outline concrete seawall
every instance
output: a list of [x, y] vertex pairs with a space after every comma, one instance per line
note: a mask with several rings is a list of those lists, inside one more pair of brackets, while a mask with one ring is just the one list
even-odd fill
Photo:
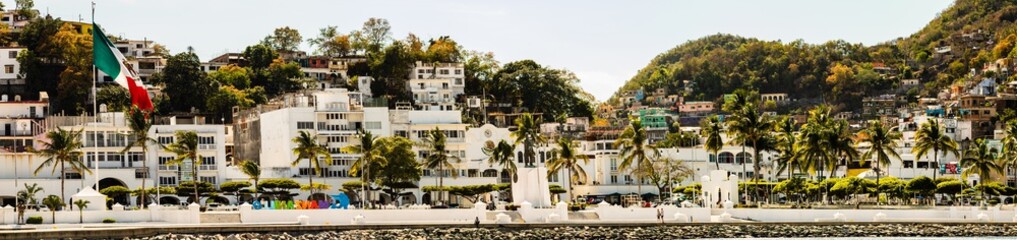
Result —
[[[316, 225], [272, 224], [266, 225], [248, 224], [212, 225], [205, 224], [201, 225], [188, 225], [128, 227], [62, 229], [24, 230], [0, 231], [0, 239], [83, 239], [115, 239], [148, 237], [166, 234], [207, 234], [260, 233], [309, 233], [327, 231], [371, 230], [400, 229], [449, 228], [474, 228], [472, 224], [413, 225], [398, 224], [384, 225]], [[628, 228], [666, 226], [770, 226], [784, 225], [807, 226], [874, 226], [899, 223], [870, 223], [818, 222], [808, 223], [796, 222], [792, 223], [778, 222], [761, 223], [757, 222], [747, 222], [743, 223], [667, 223], [663, 224], [651, 223], [563, 223], [551, 224], [541, 223], [519, 224], [481, 224], [480, 228], [498, 229], [508, 231], [539, 228], [579, 227], [591, 227]], [[935, 223], [913, 223], [921, 225], [967, 225], [1016, 227], [1016, 223], [981, 223], [937, 222]]]

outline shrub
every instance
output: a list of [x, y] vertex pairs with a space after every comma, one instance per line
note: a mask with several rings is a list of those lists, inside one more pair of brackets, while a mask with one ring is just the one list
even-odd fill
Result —
[[586, 208], [586, 204], [581, 202], [577, 202], [569, 204], [569, 210], [572, 211], [576, 211], [585, 210]]
[[40, 216], [34, 216], [30, 217], [25, 220], [26, 224], [40, 224], [43, 222], [43, 218]]
[[512, 204], [510, 204], [505, 206], [505, 209], [509, 211], [516, 211], [519, 207], [519, 206]]
[[111, 218], [106, 218], [101, 221], [104, 223], [116, 223], [116, 220]]

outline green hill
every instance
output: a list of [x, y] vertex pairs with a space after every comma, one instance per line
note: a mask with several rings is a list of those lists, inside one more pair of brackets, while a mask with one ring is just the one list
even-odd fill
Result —
[[[889, 93], [906, 94], [912, 96], [933, 96], [941, 89], [952, 84], [963, 84], [970, 78], [991, 77], [997, 74], [981, 71], [983, 65], [1001, 58], [1017, 57], [1013, 49], [1017, 42], [1017, 25], [1013, 24], [1017, 16], [1017, 1], [980, 0], [976, 1], [958, 1], [942, 12], [926, 26], [912, 35], [869, 46], [837, 40], [819, 44], [809, 44], [800, 40], [788, 42], [768, 41], [725, 34], [717, 34], [686, 42], [657, 56], [619, 89], [609, 101], [613, 102], [625, 92], [638, 89], [649, 90], [664, 87], [671, 93], [681, 93], [689, 100], [717, 100], [722, 95], [739, 88], [755, 89], [762, 93], [788, 93], [790, 98], [832, 103], [846, 110], [860, 109], [862, 97]], [[921, 85], [913, 87], [902, 87], [897, 80], [919, 78]], [[980, 69], [975, 76], [968, 75], [971, 68]]]

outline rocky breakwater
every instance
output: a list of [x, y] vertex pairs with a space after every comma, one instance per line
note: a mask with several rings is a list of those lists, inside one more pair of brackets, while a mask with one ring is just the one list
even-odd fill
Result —
[[807, 238], [830, 237], [966, 237], [1017, 236], [1017, 225], [1001, 224], [859, 224], [823, 225], [805, 224], [801, 225], [781, 224], [752, 224], [750, 225], [709, 225], [618, 227], [592, 227], [574, 226], [527, 228], [428, 228], [336, 231], [292, 233], [240, 233], [224, 235], [200, 235], [168, 234], [139, 239], [157, 240], [172, 239], [294, 239], [314, 240], [335, 239], [439, 239], [443, 240], [462, 239], [678, 239], [701, 238], [741, 238], [758, 237], [775, 238], [792, 237]]

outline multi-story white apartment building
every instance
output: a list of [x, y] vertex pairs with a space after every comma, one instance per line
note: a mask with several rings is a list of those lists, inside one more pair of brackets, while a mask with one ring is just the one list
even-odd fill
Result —
[[[122, 186], [132, 190], [140, 188], [142, 179], [147, 181], [147, 187], [153, 187], [157, 184], [164, 186], [175, 186], [182, 180], [189, 180], [191, 162], [186, 162], [180, 166], [166, 164], [174, 155], [154, 144], [149, 144], [147, 154], [143, 153], [139, 146], [123, 151], [131, 137], [123, 113], [101, 113], [97, 123], [95, 118], [87, 116], [51, 116], [45, 119], [46, 128], [81, 131], [81, 157], [89, 171], [80, 172], [67, 167], [64, 194], [70, 196], [84, 188], [93, 188], [97, 182], [101, 189], [111, 186]], [[166, 123], [153, 126], [149, 133], [151, 137], [156, 138], [162, 144], [168, 144], [175, 141], [173, 135], [178, 131], [195, 131], [199, 137], [199, 154], [202, 158], [199, 173], [200, 180], [216, 184], [221, 183], [224, 175], [220, 170], [226, 168], [225, 143], [224, 139], [225, 127], [220, 125], [205, 125], [193, 120], [170, 118]], [[0, 187], [0, 196], [5, 204], [13, 204], [15, 191], [24, 189], [24, 184], [37, 184], [44, 189], [44, 194], [60, 195], [60, 170], [50, 166], [42, 166], [37, 175], [33, 171], [38, 168], [44, 159], [39, 156], [22, 152], [4, 151], [5, 161], [0, 164]], [[158, 198], [162, 204], [174, 204], [182, 202], [186, 197], [164, 194]], [[31, 136], [35, 148], [42, 148], [41, 141], [47, 141], [43, 131], [32, 130], [37, 134]], [[119, 196], [113, 200], [118, 203], [137, 204], [139, 200], [132, 196]], [[147, 199], [150, 203], [155, 200]]]
[[412, 94], [417, 108], [428, 110], [454, 110], [458, 96], [465, 93], [465, 80], [464, 65], [461, 63], [425, 63], [417, 61], [415, 64], [409, 77], [408, 85], [407, 86]]

